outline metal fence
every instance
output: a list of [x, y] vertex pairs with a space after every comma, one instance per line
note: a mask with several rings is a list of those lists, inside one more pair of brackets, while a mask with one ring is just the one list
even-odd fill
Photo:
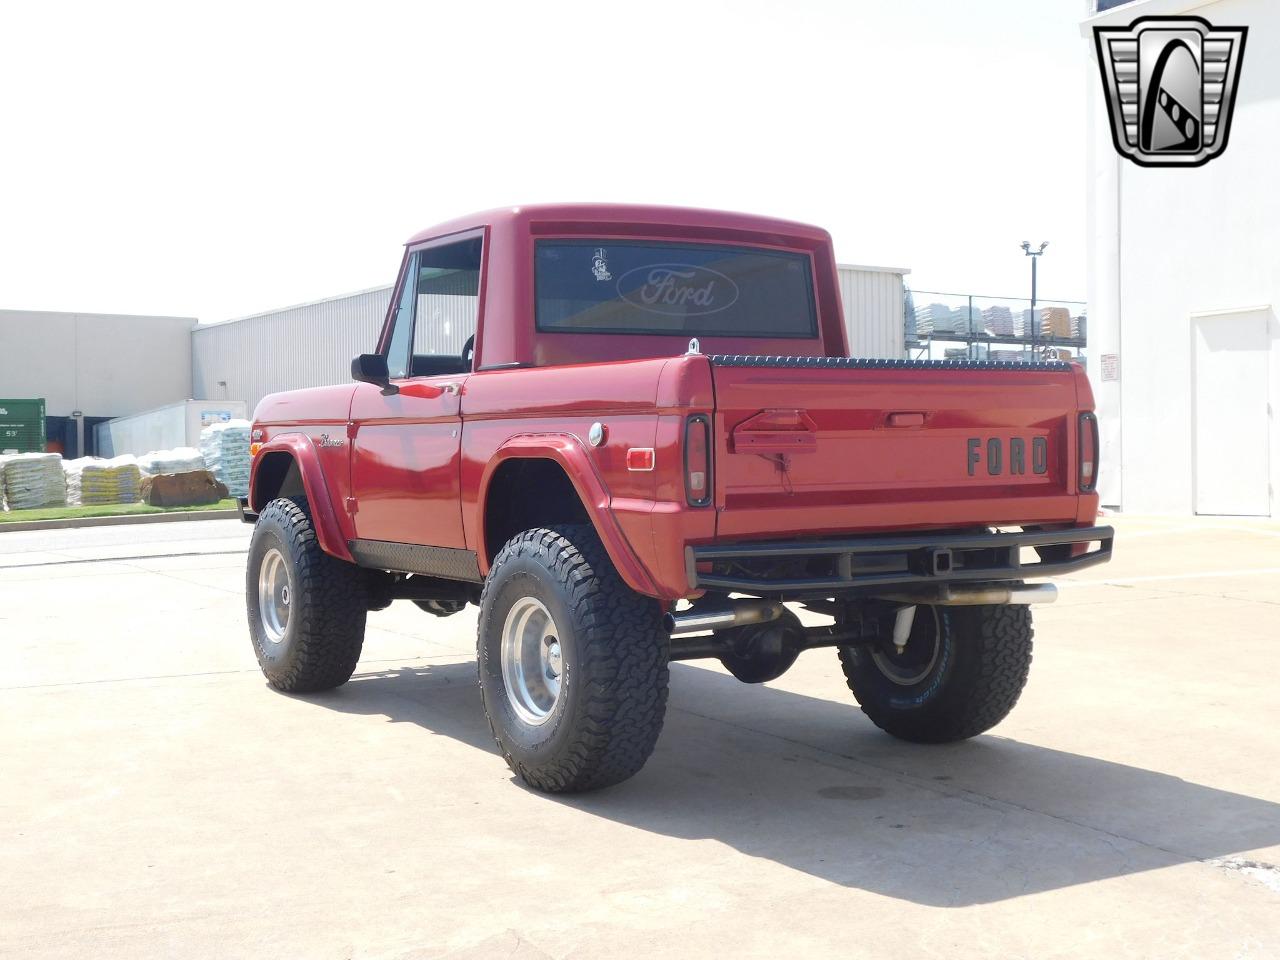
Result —
[[1029, 299], [950, 293], [908, 289], [904, 298], [904, 340], [908, 357], [937, 359], [981, 359], [1023, 361], [1038, 359], [1083, 359], [1087, 343], [1087, 312], [1085, 302], [1061, 300], [1036, 300], [1034, 306]]

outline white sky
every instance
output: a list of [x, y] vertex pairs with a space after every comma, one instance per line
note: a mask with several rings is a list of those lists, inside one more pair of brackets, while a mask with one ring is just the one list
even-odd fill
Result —
[[404, 240], [423, 227], [476, 209], [543, 201], [655, 202], [742, 210], [819, 223], [831, 230], [841, 262], [907, 266], [914, 288], [1026, 297], [1029, 269], [1018, 242], [1052, 241], [1041, 265], [1040, 296], [1083, 299], [1085, 290], [1085, 100], [1091, 73], [1078, 27], [1084, 0], [933, 0], [734, 2], [322, 3], [8, 3], [0, 7], [0, 308], [177, 314], [213, 321], [392, 282]]

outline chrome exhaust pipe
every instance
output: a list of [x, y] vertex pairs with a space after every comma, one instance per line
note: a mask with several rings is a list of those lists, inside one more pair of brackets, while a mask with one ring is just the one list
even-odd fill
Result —
[[783, 615], [785, 608], [781, 602], [751, 599], [734, 599], [722, 604], [695, 606], [684, 612], [668, 612], [663, 619], [663, 627], [673, 636], [681, 636], [708, 631], [712, 631], [776, 620]]
[[950, 586], [943, 589], [942, 598], [936, 602], [941, 605], [1000, 605], [1005, 604], [1024, 605], [1056, 602], [1059, 593], [1055, 584], [1030, 584], [1017, 584], [982, 586], [978, 587]]
[[922, 604], [944, 606], [1030, 604], [1052, 603], [1058, 598], [1058, 590], [1054, 584], [994, 584], [974, 586], [950, 585], [939, 587], [934, 592], [901, 593], [877, 595], [882, 599], [908, 604]]

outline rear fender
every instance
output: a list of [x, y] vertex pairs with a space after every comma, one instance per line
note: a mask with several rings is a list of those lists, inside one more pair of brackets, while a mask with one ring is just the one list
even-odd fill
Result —
[[290, 456], [298, 469], [320, 545], [326, 553], [353, 563], [352, 556], [341, 530], [313, 441], [307, 435], [292, 433], [278, 435], [262, 445], [252, 462], [249, 489], [249, 502], [252, 509], [260, 513], [270, 499], [270, 492], [259, 487], [259, 468], [271, 454]]
[[[553, 460], [562, 468], [573, 486], [608, 554], [623, 580], [634, 591], [651, 596], [656, 595], [655, 585], [633, 551], [610, 508], [610, 495], [581, 442], [571, 435], [541, 434], [512, 437], [499, 447], [486, 466], [481, 481], [478, 507], [479, 529], [483, 529], [492, 478], [499, 467], [508, 460], [516, 458]], [[493, 561], [483, 536], [476, 545], [481, 571], [486, 575]]]

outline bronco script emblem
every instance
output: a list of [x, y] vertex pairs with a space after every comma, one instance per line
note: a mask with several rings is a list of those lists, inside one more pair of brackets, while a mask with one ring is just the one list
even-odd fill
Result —
[[737, 285], [730, 277], [713, 269], [687, 264], [653, 264], [629, 270], [620, 277], [618, 283], [619, 296], [633, 305], [652, 312], [677, 316], [703, 315], [717, 312], [728, 308], [737, 300], [739, 293]]
[[1126, 28], [1095, 27], [1094, 34], [1116, 151], [1142, 166], [1200, 166], [1226, 150], [1247, 27], [1215, 27], [1199, 17], [1142, 17]]

